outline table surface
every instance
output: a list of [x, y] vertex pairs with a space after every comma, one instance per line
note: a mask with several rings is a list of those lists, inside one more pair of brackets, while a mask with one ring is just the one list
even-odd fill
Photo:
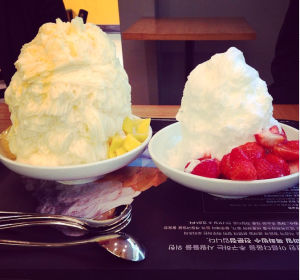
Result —
[[[199, 279], [211, 274], [216, 278], [241, 279], [298, 279], [298, 231], [299, 212], [296, 208], [299, 190], [297, 186], [274, 195], [258, 196], [241, 199], [226, 200], [184, 187], [170, 180], [162, 181], [155, 187], [151, 187], [133, 199], [133, 218], [125, 232], [140, 239], [149, 251], [147, 259], [140, 263], [125, 262], [116, 258], [94, 244], [55, 249], [43, 248], [15, 248], [1, 246], [0, 251], [0, 276], [15, 279], [58, 279], [63, 274], [65, 279], [106, 279], [130, 278], [132, 274], [138, 279]], [[42, 198], [39, 186], [43, 186], [50, 199], [41, 201], [55, 201], [51, 196], [66, 197], [62, 188], [63, 195], [58, 195], [56, 183], [46, 184], [34, 179], [25, 181], [22, 177], [7, 169], [0, 162], [0, 210], [11, 211], [34, 211], [39, 203], [37, 198]], [[70, 239], [55, 228], [49, 227], [40, 227], [35, 229], [1, 231], [1, 239], [60, 242]], [[179, 106], [133, 105], [132, 110], [135, 115], [152, 118], [153, 129], [155, 123], [164, 127], [170, 123], [177, 113]], [[154, 184], [159, 176], [151, 166], [142, 167], [133, 165], [125, 167], [128, 180], [134, 185]], [[298, 120], [298, 105], [274, 105], [274, 118]], [[10, 113], [6, 104], [0, 104], [0, 132], [10, 124]], [[77, 194], [79, 187], [67, 185], [68, 193]], [[258, 223], [269, 225], [276, 223], [276, 233], [271, 226], [258, 230]], [[96, 195], [93, 191], [79, 192], [79, 195]], [[262, 239], [271, 240], [271, 244], [260, 244]], [[229, 238], [238, 244], [226, 244]], [[120, 181], [120, 174], [110, 177]], [[101, 189], [101, 183], [98, 187], [91, 185], [93, 189]], [[219, 233], [218, 239], [212, 234]], [[242, 228], [242, 224], [248, 225]], [[37, 188], [34, 192], [32, 187]]]
[[[143, 191], [133, 202], [133, 218], [124, 231], [139, 239], [149, 251], [145, 261], [138, 263], [127, 262], [113, 256], [95, 244], [61, 248], [27, 248], [0, 246], [0, 279], [42, 279], [46, 280], [61, 279], [142, 279], [170, 279], [174, 280], [189, 279], [238, 279], [251, 280], [255, 279], [290, 280], [299, 279], [299, 253], [298, 249], [299, 215], [298, 205], [299, 191], [298, 186], [273, 194], [235, 199], [224, 199], [185, 187], [163, 176], [143, 155], [135, 164], [125, 167], [92, 184], [88, 184], [83, 187], [79, 185], [63, 185], [53, 181], [47, 182], [23, 177], [9, 170], [0, 162], [0, 211], [15, 211], [36, 212], [38, 206], [54, 207], [60, 211], [69, 207], [80, 212], [95, 208], [99, 203], [101, 190], [118, 185], [127, 190], [131, 189]], [[25, 229], [0, 230], [0, 239], [6, 239], [49, 242], [59, 242], [79, 240], [86, 237], [73, 237], [65, 235], [55, 227], [29, 227]], [[153, 118], [151, 125], [155, 132], [175, 121], [165, 118]], [[133, 112], [151, 113], [152, 106], [133, 106]], [[173, 117], [176, 107], [158, 107], [164, 114]], [[120, 193], [119, 188], [113, 188], [116, 192]], [[5, 106], [6, 110], [6, 117], [10, 116]], [[110, 198], [116, 199], [111, 193]]]
[[[134, 115], [141, 117], [160, 118], [175, 118], [177, 112], [180, 106], [174, 105], [132, 105], [132, 110]], [[277, 119], [282, 119], [299, 121], [299, 104], [292, 104], [286, 105], [276, 104], [272, 106], [274, 110], [273, 116]], [[10, 119], [10, 113], [6, 104], [0, 102], [0, 132], [7, 128], [11, 124]]]
[[252, 40], [256, 39], [256, 32], [247, 21], [244, 17], [201, 17], [197, 18], [189, 17], [173, 17], [163, 18], [143, 17], [136, 22], [122, 33], [123, 40], [200, 40]]

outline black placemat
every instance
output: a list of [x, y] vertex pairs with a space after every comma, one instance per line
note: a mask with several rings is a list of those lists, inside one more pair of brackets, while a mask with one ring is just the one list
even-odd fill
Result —
[[[0, 277], [31, 279], [126, 279], [202, 279], [259, 279], [298, 279], [299, 253], [299, 243], [298, 186], [274, 194], [236, 199], [222, 199], [184, 187], [169, 179], [162, 184], [142, 192], [133, 202], [133, 219], [124, 231], [133, 235], [140, 239], [149, 251], [145, 261], [134, 263], [116, 258], [94, 244], [68, 248], [50, 249], [0, 247]], [[25, 188], [20, 176], [10, 171], [0, 164], [0, 210], [33, 211], [37, 206], [37, 202]], [[41, 241], [62, 241], [72, 239], [50, 226], [41, 228], [0, 231], [0, 237]], [[152, 127], [155, 132], [176, 120], [152, 119]], [[288, 122], [287, 124], [297, 128], [299, 122]]]

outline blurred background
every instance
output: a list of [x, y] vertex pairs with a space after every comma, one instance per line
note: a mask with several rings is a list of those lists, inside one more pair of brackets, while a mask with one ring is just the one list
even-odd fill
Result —
[[[257, 33], [257, 39], [250, 41], [196, 41], [194, 56], [195, 66], [209, 59], [214, 54], [224, 52], [231, 46], [235, 46], [243, 52], [247, 63], [258, 71], [260, 76], [269, 86], [274, 82], [271, 70], [271, 65], [275, 55], [275, 49], [279, 34], [284, 22], [290, 3], [290, 0], [226, 0], [148, 0], [144, 1], [136, 0], [108, 0], [63, 0], [66, 10], [70, 12], [72, 17], [78, 16], [80, 8], [88, 12], [87, 21], [100, 26], [116, 44], [117, 55], [128, 74], [130, 83], [132, 87], [132, 104], [164, 104], [175, 105], [180, 104], [185, 83], [187, 79], [185, 72], [185, 46], [183, 41], [150, 41], [122, 40], [122, 33], [142, 17], [244, 17]], [[296, 95], [290, 91], [283, 94], [294, 96], [294, 103], [298, 103], [298, 98], [299, 81]], [[293, 31], [297, 39], [299, 35], [299, 24], [295, 24]], [[292, 45], [294, 49], [299, 50], [299, 39]], [[299, 52], [295, 56], [296, 65], [299, 66]], [[5, 85], [0, 80], [0, 90], [4, 91]], [[299, 21], [299, 8], [295, 12]], [[299, 6], [298, 0], [291, 0], [293, 2]]]

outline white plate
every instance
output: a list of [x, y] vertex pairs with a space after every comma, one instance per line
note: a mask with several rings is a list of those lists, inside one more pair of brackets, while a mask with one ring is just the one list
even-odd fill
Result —
[[59, 181], [65, 184], [81, 184], [89, 182], [94, 181], [106, 174], [114, 171], [123, 167], [127, 165], [137, 158], [144, 151], [148, 144], [152, 136], [152, 130], [150, 126], [148, 136], [146, 140], [138, 147], [133, 150], [126, 153], [120, 156], [114, 158], [92, 163], [78, 165], [49, 167], [47, 166], [37, 166], [26, 164], [16, 162], [7, 158], [2, 154], [0, 152], [0, 160], [6, 167], [15, 172], [22, 175], [33, 178], [38, 179], [46, 180]]
[[[178, 170], [168, 166], [167, 159], [169, 150], [174, 148], [175, 146], [181, 138], [181, 126], [179, 122], [166, 127], [153, 136], [149, 144], [149, 151], [152, 158], [157, 167], [169, 178], [182, 185], [196, 190], [206, 192], [216, 196], [227, 198], [239, 198], [248, 196], [268, 194], [280, 191], [298, 184], [299, 180], [299, 173], [279, 178], [263, 180], [247, 181], [235, 181], [220, 179], [214, 179], [197, 176]], [[289, 140], [299, 140], [299, 131], [287, 125], [281, 124], [285, 131]]]

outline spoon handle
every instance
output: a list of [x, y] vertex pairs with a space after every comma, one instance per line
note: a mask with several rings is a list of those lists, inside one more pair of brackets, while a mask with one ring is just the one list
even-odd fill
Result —
[[13, 222], [2, 224], [0, 224], [0, 230], [3, 229], [7, 229], [21, 227], [33, 226], [42, 225], [48, 225], [65, 226], [81, 230], [88, 231], [88, 229], [78, 224], [73, 223], [65, 221], [51, 220], [38, 220], [37, 221], [33, 221]]
[[113, 234], [103, 235], [87, 239], [78, 240], [74, 241], [62, 242], [55, 243], [39, 242], [34, 242], [24, 241], [14, 240], [0, 239], [0, 245], [9, 245], [27, 247], [64, 247], [78, 245], [94, 242], [98, 242], [101, 246], [101, 242], [104, 242], [108, 240], [118, 238], [121, 236], [126, 235], [123, 233], [115, 233], [117, 234]]
[[133, 261], [141, 261], [145, 259], [147, 251], [143, 244], [138, 240], [132, 236], [121, 232], [104, 235], [101, 235], [87, 239], [78, 240], [74, 241], [66, 242], [53, 243], [39, 242], [35, 242], [12, 240], [0, 239], [0, 245], [7, 245], [29, 247], [49, 247], [47, 248], [64, 247], [78, 245], [89, 243], [96, 243], [109, 252], [115, 256], [126, 260]]

